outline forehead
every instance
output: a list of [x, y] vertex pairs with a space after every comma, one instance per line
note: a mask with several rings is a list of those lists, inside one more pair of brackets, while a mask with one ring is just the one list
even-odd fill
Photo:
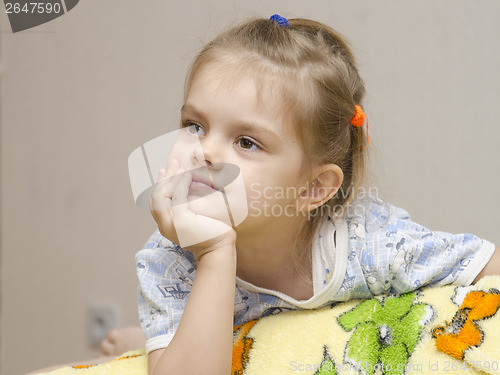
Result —
[[258, 118], [263, 119], [280, 127], [285, 131], [292, 128], [284, 109], [283, 102], [280, 91], [274, 79], [265, 76], [249, 68], [225, 62], [227, 63], [208, 63], [198, 70], [191, 79], [185, 98], [185, 104], [195, 107], [205, 106], [207, 110], [214, 110], [219, 109], [245, 117]]
[[256, 124], [273, 132], [280, 141], [281, 146], [304, 155], [301, 164], [296, 167], [300, 169], [308, 168], [309, 164], [305, 144], [306, 140], [303, 132], [294, 115], [300, 108], [296, 105], [299, 94], [291, 100], [287, 96], [293, 83], [285, 83], [283, 76], [278, 75], [264, 69], [252, 69], [252, 64], [237, 64], [217, 61], [206, 63], [195, 72], [189, 79], [183, 109], [185, 113], [209, 114], [212, 119], [227, 123], [231, 121], [248, 124]]

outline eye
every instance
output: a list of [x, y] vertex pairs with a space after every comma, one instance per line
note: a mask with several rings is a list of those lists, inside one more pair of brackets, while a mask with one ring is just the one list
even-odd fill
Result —
[[248, 138], [244, 137], [241, 137], [237, 142], [237, 143], [242, 149], [249, 150], [258, 150], [262, 148], [258, 145], [252, 140]]
[[182, 123], [182, 128], [186, 129], [190, 134], [197, 135], [202, 136], [200, 135], [205, 135], [205, 132], [202, 126], [196, 123], [188, 121]]

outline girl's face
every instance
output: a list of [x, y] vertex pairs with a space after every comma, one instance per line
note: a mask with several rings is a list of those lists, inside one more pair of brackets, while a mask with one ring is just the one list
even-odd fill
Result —
[[[259, 91], [254, 80], [249, 75], [237, 76], [229, 68], [224, 72], [232, 74], [222, 77], [220, 66], [216, 71], [210, 64], [199, 71], [193, 80], [181, 113], [182, 126], [199, 141], [198, 147], [184, 147], [182, 153], [176, 152], [181, 168], [188, 170], [212, 164], [229, 163], [238, 166], [243, 179], [248, 215], [241, 225], [237, 227], [238, 234], [244, 232], [253, 233], [264, 225], [268, 225], [278, 218], [297, 216], [296, 202], [297, 195], [307, 186], [307, 176], [304, 172], [306, 160], [301, 144], [294, 131], [292, 124], [286, 123], [282, 115], [280, 98], [272, 95], [271, 90], [265, 87]], [[191, 211], [213, 217], [217, 215], [208, 207], [204, 207], [203, 199], [191, 200]], [[196, 196], [200, 190], [200, 185], [194, 181], [190, 187], [189, 196]]]

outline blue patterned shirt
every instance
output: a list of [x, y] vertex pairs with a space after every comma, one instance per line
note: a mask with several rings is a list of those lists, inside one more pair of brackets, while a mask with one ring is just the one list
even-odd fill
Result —
[[[360, 298], [370, 298], [374, 295], [389, 292], [404, 293], [424, 286], [452, 284], [469, 285], [484, 267], [495, 250], [495, 245], [470, 234], [453, 234], [432, 231], [411, 221], [408, 213], [373, 196], [357, 197], [348, 208], [344, 218], [325, 218], [319, 226], [313, 239], [312, 256], [314, 296], [308, 300], [299, 301], [277, 291], [260, 288], [236, 277], [235, 311], [234, 324], [239, 324], [268, 315], [291, 309], [311, 309], [342, 301]], [[168, 346], [176, 331], [186, 304], [196, 272], [196, 262], [192, 254], [169, 241], [156, 231], [136, 257], [139, 291], [138, 305], [140, 322], [147, 337], [147, 352]]]

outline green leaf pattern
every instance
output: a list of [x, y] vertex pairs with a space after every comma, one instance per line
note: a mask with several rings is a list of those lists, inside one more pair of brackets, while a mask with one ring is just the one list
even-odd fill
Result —
[[341, 315], [338, 319], [339, 324], [347, 331], [354, 330], [345, 350], [344, 362], [349, 363], [363, 373], [368, 375], [372, 375], [377, 369], [381, 369], [381, 374], [396, 375], [403, 374], [408, 360], [414, 349], [424, 327], [430, 320], [432, 316], [432, 308], [428, 305], [421, 303], [414, 304], [416, 293], [412, 292], [397, 296], [386, 297], [382, 302], [376, 299], [365, 300], [351, 310]]

